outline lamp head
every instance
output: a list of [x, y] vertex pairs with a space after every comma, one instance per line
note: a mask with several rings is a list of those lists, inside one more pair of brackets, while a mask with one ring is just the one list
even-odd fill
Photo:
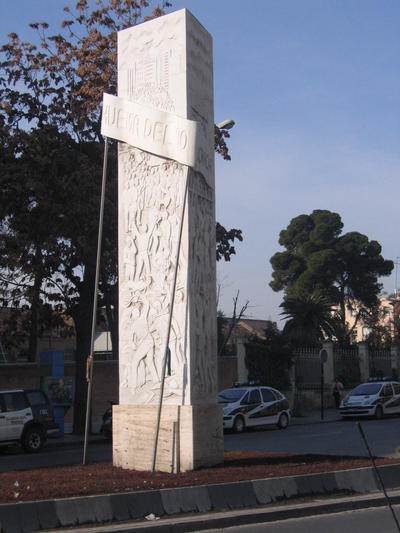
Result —
[[220, 129], [230, 130], [235, 124], [234, 120], [232, 119], [227, 119], [215, 125]]

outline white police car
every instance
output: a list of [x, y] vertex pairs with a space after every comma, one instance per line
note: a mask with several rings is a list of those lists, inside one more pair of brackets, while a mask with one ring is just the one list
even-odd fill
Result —
[[384, 379], [379, 381], [370, 381], [359, 385], [347, 394], [343, 399], [340, 405], [340, 415], [344, 418], [349, 417], [370, 416], [374, 416], [379, 419], [386, 415], [400, 413], [400, 382], [391, 380]]
[[245, 386], [238, 384], [238, 386], [221, 391], [218, 395], [218, 401], [223, 407], [223, 429], [233, 429], [237, 432], [241, 432], [248, 427], [254, 427], [273, 424], [284, 430], [289, 425], [291, 416], [289, 406], [289, 402], [283, 394], [277, 390], [267, 386]]
[[53, 409], [46, 395], [40, 390], [24, 390], [17, 389], [13, 390], [0, 390], [0, 446], [6, 446], [11, 444], [20, 443], [26, 452], [39, 452], [49, 435], [57, 433], [60, 429], [56, 421], [55, 423]]

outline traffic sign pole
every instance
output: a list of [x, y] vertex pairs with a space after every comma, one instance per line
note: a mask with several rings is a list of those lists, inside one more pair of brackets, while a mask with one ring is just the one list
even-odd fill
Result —
[[324, 387], [324, 364], [321, 360], [321, 419], [323, 422], [324, 418], [324, 401], [323, 397]]
[[324, 365], [327, 361], [328, 357], [328, 353], [326, 349], [322, 348], [320, 351], [321, 373], [320, 390], [321, 388], [321, 419], [323, 422], [324, 418], [324, 400], [323, 396], [324, 390]]

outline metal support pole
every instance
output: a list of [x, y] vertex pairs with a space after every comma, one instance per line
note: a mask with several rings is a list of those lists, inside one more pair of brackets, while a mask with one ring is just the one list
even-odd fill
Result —
[[187, 172], [184, 195], [182, 208], [178, 242], [177, 245], [174, 276], [170, 299], [171, 302], [170, 307], [169, 318], [167, 332], [161, 375], [161, 380], [160, 393], [157, 416], [153, 455], [152, 472], [156, 471], [155, 469], [160, 423], [165, 376], [168, 354], [170, 334], [172, 320], [176, 286], [178, 268], [182, 236], [186, 202], [188, 190], [189, 170]]
[[381, 485], [383, 492], [387, 502], [389, 508], [391, 512], [398, 531], [400, 532], [400, 525], [397, 518], [393, 508], [389, 497], [386, 491], [383, 481], [381, 477], [373, 456], [370, 449], [367, 441], [366, 436], [360, 422], [356, 422], [358, 428], [367, 450], [373, 466], [375, 472]]
[[96, 268], [94, 294], [92, 322], [90, 357], [89, 375], [87, 397], [86, 415], [83, 460], [83, 465], [86, 465], [86, 459], [88, 439], [88, 435], [90, 416], [90, 411], [94, 358], [94, 340], [96, 324], [97, 308], [98, 290], [100, 266], [101, 249], [103, 224], [105, 192], [106, 184], [108, 153], [108, 139], [106, 136], [105, 139], [102, 182], [99, 219], [98, 238], [97, 249]]
[[324, 364], [321, 360], [321, 380], [320, 385], [321, 391], [320, 396], [321, 394], [321, 419], [323, 422], [324, 418]]

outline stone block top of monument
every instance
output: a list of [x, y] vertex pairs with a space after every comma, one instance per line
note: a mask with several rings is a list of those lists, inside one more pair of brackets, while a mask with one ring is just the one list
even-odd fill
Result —
[[[184, 119], [188, 119], [197, 123], [196, 148], [196, 170], [201, 172], [209, 185], [214, 187], [214, 123], [213, 100], [213, 78], [212, 37], [188, 10], [183, 9], [122, 31], [118, 32], [118, 96], [133, 102], [141, 104], [153, 110], [159, 110]], [[166, 131], [164, 122], [155, 134], [159, 137], [163, 136], [165, 142], [182, 142], [182, 135], [174, 131]], [[154, 134], [154, 124], [152, 132], [149, 125], [147, 131], [150, 135]]]

